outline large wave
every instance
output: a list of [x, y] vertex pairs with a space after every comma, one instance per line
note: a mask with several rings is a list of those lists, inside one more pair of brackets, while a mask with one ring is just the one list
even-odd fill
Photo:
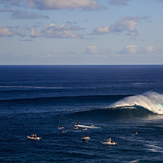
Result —
[[155, 93], [157, 92], [147, 92], [141, 95], [138, 95], [127, 97], [113, 104], [112, 107], [126, 107], [139, 106], [144, 108], [154, 113], [159, 114], [163, 114], [163, 94]]

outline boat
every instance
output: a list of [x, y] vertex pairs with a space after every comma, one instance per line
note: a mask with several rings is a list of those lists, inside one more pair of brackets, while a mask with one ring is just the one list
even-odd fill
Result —
[[102, 144], [105, 145], [117, 145], [117, 143], [115, 142], [104, 142], [103, 140]]
[[91, 126], [77, 124], [76, 126], [75, 124], [75, 126], [83, 128], [89, 128], [96, 129], [94, 128], [99, 128], [101, 127], [97, 127], [93, 125], [89, 125]]
[[82, 137], [82, 140], [85, 141], [89, 141], [90, 139], [90, 137], [86, 136]]
[[37, 136], [36, 134], [32, 134], [31, 136], [27, 136], [27, 139], [32, 140], [41, 140], [42, 138]]
[[109, 140], [108, 138], [106, 142], [105, 140], [101, 143], [104, 145], [117, 145], [117, 143], [115, 142], [111, 142], [111, 138], [109, 138]]

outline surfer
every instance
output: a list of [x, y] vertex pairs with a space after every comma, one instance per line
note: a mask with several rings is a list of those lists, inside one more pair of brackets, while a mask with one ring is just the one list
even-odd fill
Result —
[[92, 122], [90, 125], [91, 126], [93, 126]]
[[79, 122], [78, 121], [76, 125], [79, 125], [81, 123]]

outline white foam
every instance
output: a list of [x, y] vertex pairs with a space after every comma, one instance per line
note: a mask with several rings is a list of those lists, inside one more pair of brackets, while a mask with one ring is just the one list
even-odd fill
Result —
[[131, 160], [133, 161], [129, 161], [129, 163], [136, 163], [140, 161], [141, 160]]
[[131, 106], [132, 106], [136, 105], [141, 106], [145, 108], [154, 113], [159, 114], [163, 114], [163, 94], [159, 94], [154, 92], [147, 92], [141, 95], [138, 95], [132, 96], [125, 98], [124, 99], [117, 102], [112, 106], [114, 107]]
[[146, 145], [150, 148], [146, 149], [153, 152], [158, 152], [163, 153], [163, 149], [161, 147], [154, 145]]

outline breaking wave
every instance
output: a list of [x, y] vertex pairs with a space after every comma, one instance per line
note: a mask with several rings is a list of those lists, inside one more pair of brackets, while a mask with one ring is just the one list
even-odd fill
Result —
[[156, 114], [163, 114], [163, 94], [161, 94], [154, 92], [147, 92], [141, 95], [138, 95], [127, 97], [113, 104], [112, 107], [135, 107], [137, 106], [142, 107]]

